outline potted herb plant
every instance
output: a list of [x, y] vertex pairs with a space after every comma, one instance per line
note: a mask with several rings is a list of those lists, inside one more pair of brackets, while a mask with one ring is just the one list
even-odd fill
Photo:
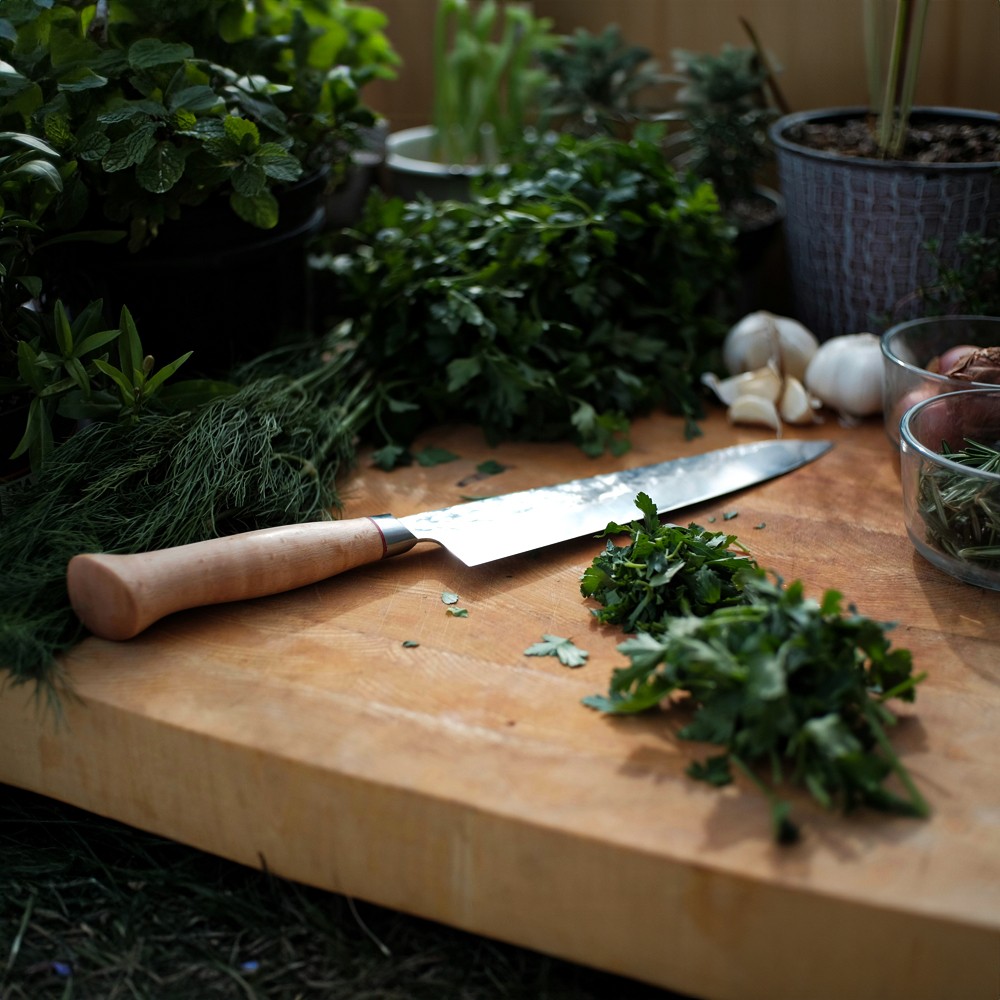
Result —
[[306, 323], [305, 240], [322, 225], [322, 190], [346, 162], [355, 133], [374, 119], [360, 99], [359, 87], [373, 75], [390, 71], [393, 60], [379, 12], [340, 0], [263, 0], [248, 7], [197, 0], [153, 3], [149, 0], [27, 0], [7, 11], [0, 34], [0, 51], [8, 69], [0, 82], [0, 123], [42, 137], [72, 164], [52, 224], [53, 231], [118, 228], [124, 236], [118, 247], [103, 253], [66, 255], [53, 275], [53, 288], [73, 303], [103, 298], [111, 313], [127, 303], [152, 341], [198, 348], [199, 365], [222, 367], [251, 347], [263, 347], [279, 328]]
[[541, 115], [544, 126], [584, 137], [601, 134], [627, 139], [633, 135], [636, 125], [652, 118], [652, 111], [641, 104], [641, 96], [667, 80], [649, 49], [626, 42], [618, 25], [611, 24], [598, 35], [579, 27], [571, 36], [564, 37], [558, 46], [542, 49], [538, 60], [549, 76], [540, 94]]
[[669, 134], [664, 145], [676, 165], [712, 182], [724, 214], [743, 233], [750, 233], [781, 222], [782, 204], [779, 194], [761, 184], [762, 174], [775, 157], [767, 132], [778, 113], [766, 93], [771, 73], [754, 49], [725, 45], [718, 54], [675, 50], [673, 80], [682, 85], [677, 95], [678, 108], [661, 116], [664, 120], [681, 122], [684, 127]]
[[407, 200], [421, 194], [437, 199], [468, 196], [471, 179], [494, 169], [502, 169], [502, 162], [520, 142], [534, 106], [547, 77], [538, 63], [539, 54], [557, 43], [557, 37], [549, 33], [550, 21], [534, 17], [528, 3], [485, 0], [476, 8], [467, 0], [438, 0], [433, 37], [434, 94], [431, 124], [389, 133], [386, 144], [386, 166], [391, 192]]
[[919, 307], [916, 291], [930, 282], [933, 263], [924, 248], [931, 242], [945, 267], [956, 265], [963, 235], [993, 231], [1000, 223], [1000, 114], [956, 108], [913, 107], [920, 56], [930, 0], [896, 0], [887, 67], [882, 71], [887, 23], [877, 0], [865, 0], [865, 26], [871, 95], [870, 107], [831, 108], [783, 116], [771, 126], [782, 192], [786, 201], [786, 237], [795, 316], [821, 337], [883, 328], [892, 321], [910, 318]]

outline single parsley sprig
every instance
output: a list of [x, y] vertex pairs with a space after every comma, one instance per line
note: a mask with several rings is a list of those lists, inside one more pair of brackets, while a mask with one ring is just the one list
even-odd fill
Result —
[[[885, 702], [894, 698], [912, 702], [923, 675], [913, 676], [911, 653], [889, 647], [888, 626], [842, 609], [842, 594], [830, 589], [819, 603], [806, 597], [799, 580], [786, 587], [744, 554], [729, 564], [720, 550], [737, 543], [732, 535], [705, 533], [696, 524], [685, 530], [659, 525], [654, 504], [641, 493], [635, 502], [645, 517], [628, 528], [610, 524], [607, 531], [630, 530], [632, 545], [598, 556], [589, 571], [591, 596], [608, 601], [602, 621], [623, 622], [639, 633], [618, 646], [631, 663], [613, 673], [608, 694], [584, 698], [585, 704], [607, 714], [626, 715], [653, 709], [675, 694], [684, 694], [695, 715], [678, 735], [723, 747], [723, 752], [689, 766], [688, 775], [720, 787], [733, 781], [733, 767], [748, 777], [769, 798], [775, 839], [786, 844], [799, 836], [787, 802], [774, 790], [786, 782], [802, 784], [823, 807], [850, 812], [861, 805], [912, 816], [927, 816], [928, 805], [892, 748], [885, 730], [897, 721]], [[697, 582], [715, 573], [714, 601]], [[884, 783], [895, 775], [905, 794], [892, 792]]]
[[603, 607], [592, 612], [602, 623], [621, 624], [625, 631], [663, 632], [672, 616], [688, 614], [702, 615], [717, 607], [743, 603], [741, 571], [757, 566], [734, 535], [708, 531], [695, 524], [684, 527], [660, 523], [656, 507], [646, 494], [639, 493], [635, 503], [644, 518], [626, 526], [612, 522], [606, 527], [605, 535], [631, 534], [631, 543], [619, 547], [609, 538], [604, 553], [595, 558], [581, 578], [581, 594], [597, 599]]

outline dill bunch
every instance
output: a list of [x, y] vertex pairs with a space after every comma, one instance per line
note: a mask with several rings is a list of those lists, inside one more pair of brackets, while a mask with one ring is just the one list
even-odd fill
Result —
[[271, 374], [253, 378], [231, 395], [219, 397], [196, 409], [171, 414], [147, 413], [133, 424], [93, 423], [57, 447], [38, 475], [0, 488], [0, 665], [16, 683], [35, 681], [52, 693], [60, 677], [56, 656], [83, 637], [84, 629], [69, 605], [64, 573], [69, 557], [83, 551], [129, 553], [168, 547], [241, 531], [326, 518], [341, 505], [336, 490], [336, 474], [354, 461], [356, 433], [368, 410], [363, 382], [347, 376], [347, 360], [319, 364], [301, 377]]

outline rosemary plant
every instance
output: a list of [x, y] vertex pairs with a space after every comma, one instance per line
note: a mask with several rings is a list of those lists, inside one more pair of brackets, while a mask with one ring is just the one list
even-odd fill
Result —
[[[927, 540], [952, 558], [974, 563], [985, 569], [1000, 569], [1000, 485], [986, 481], [981, 477], [940, 467], [923, 469], [920, 478], [918, 496], [919, 509], [927, 530]], [[991, 445], [966, 439], [965, 447], [957, 452], [946, 448], [941, 452], [950, 461], [979, 471], [1000, 475], [1000, 440]]]

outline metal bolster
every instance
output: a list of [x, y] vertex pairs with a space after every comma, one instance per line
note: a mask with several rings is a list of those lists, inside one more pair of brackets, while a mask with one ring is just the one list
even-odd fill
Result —
[[400, 521], [390, 514], [380, 514], [369, 518], [379, 531], [383, 540], [383, 558], [387, 558], [406, 552], [416, 544], [418, 540]]

